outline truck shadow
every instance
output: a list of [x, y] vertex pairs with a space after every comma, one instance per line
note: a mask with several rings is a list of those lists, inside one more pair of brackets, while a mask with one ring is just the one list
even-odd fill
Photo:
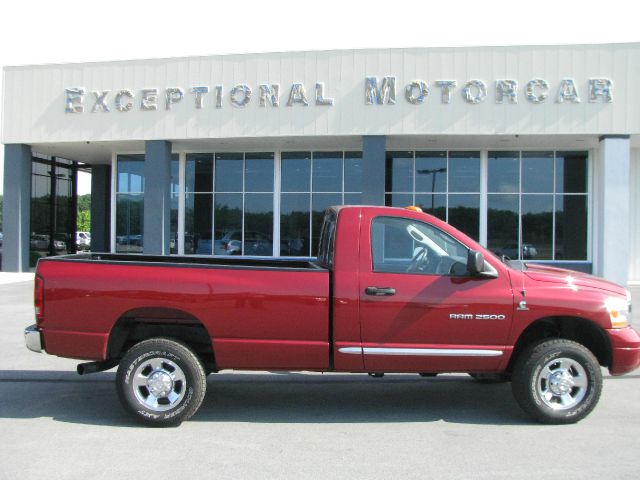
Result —
[[[435, 378], [422, 378], [415, 375], [388, 375], [377, 380], [364, 375], [252, 374], [222, 374], [211, 375], [208, 380], [208, 391], [202, 406], [190, 422], [301, 423], [388, 423], [445, 421], [450, 423], [486, 425], [528, 425], [532, 423], [519, 408], [512, 396], [510, 384], [480, 384], [466, 376], [442, 376]], [[51, 418], [59, 422], [120, 427], [138, 427], [120, 406], [114, 387], [115, 373], [106, 372], [81, 378], [71, 372], [21, 371], [0, 371], [0, 418]]]

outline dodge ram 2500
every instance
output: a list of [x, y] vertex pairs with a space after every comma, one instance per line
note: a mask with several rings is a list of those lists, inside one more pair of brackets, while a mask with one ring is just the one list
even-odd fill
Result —
[[466, 372], [477, 378], [511, 381], [516, 402], [533, 418], [546, 423], [573, 423], [587, 416], [597, 404], [602, 388], [601, 365], [617, 376], [634, 370], [640, 363], [640, 335], [630, 327], [630, 295], [623, 287], [586, 274], [528, 263], [504, 261], [450, 225], [417, 210], [382, 207], [348, 206], [327, 209], [316, 260], [130, 255], [93, 252], [39, 260], [35, 280], [35, 324], [24, 332], [28, 349], [90, 361], [77, 366], [80, 374], [117, 367], [116, 388], [123, 406], [144, 424], [174, 426], [191, 417], [199, 408], [205, 394], [207, 374], [225, 369], [296, 370], [375, 373], [400, 372], [430, 375], [446, 372]]

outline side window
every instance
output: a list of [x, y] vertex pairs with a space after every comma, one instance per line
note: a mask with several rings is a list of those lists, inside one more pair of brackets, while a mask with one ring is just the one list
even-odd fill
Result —
[[376, 217], [372, 223], [372, 248], [373, 272], [396, 273], [413, 273], [433, 275], [466, 275], [466, 264], [468, 252], [468, 248], [446, 233], [430, 225], [419, 221], [397, 217]]

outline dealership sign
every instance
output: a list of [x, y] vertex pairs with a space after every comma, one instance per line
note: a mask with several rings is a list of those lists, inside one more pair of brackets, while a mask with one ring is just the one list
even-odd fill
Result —
[[[91, 90], [89, 95], [84, 87], [70, 87], [65, 89], [65, 113], [85, 113], [85, 106], [92, 113], [106, 113], [114, 109], [120, 112], [127, 112], [137, 109], [141, 111], [171, 110], [174, 105], [187, 101], [186, 96], [191, 96], [191, 102], [195, 109], [212, 108], [222, 109], [227, 103], [236, 108], [243, 108], [256, 101], [259, 107], [280, 107], [281, 92], [286, 98], [286, 107], [315, 105], [329, 108], [335, 104], [334, 99], [327, 96], [324, 82], [316, 82], [313, 93], [309, 94], [303, 82], [293, 82], [286, 90], [276, 83], [261, 83], [255, 92], [248, 84], [240, 83], [225, 91], [224, 85], [206, 86], [193, 86], [186, 90], [181, 87], [155, 88], [144, 88], [139, 90], [123, 89], [113, 92], [109, 90]], [[422, 80], [414, 80], [402, 86], [402, 96], [407, 104], [418, 105], [425, 104], [431, 95], [442, 104], [454, 103], [457, 89], [460, 95], [459, 101], [472, 105], [483, 103], [490, 94], [497, 104], [517, 104], [520, 88], [517, 79], [497, 79], [489, 85], [480, 79], [472, 79], [460, 84], [455, 80], [438, 80], [432, 83]], [[586, 92], [580, 92], [576, 82], [569, 78], [562, 79], [554, 85], [542, 78], [534, 78], [525, 83], [522, 91], [527, 102], [534, 104], [544, 103], [552, 98], [555, 103], [580, 103], [584, 95], [590, 103], [612, 103], [613, 82], [607, 78], [588, 78]], [[364, 82], [363, 98], [366, 105], [396, 105], [398, 84], [395, 76], [386, 76], [381, 79], [369, 75]]]

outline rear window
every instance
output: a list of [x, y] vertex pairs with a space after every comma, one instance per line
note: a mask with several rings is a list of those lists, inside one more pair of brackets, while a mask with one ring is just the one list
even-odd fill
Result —
[[329, 208], [325, 213], [320, 238], [318, 256], [318, 260], [321, 266], [325, 268], [332, 268], [334, 255], [335, 241], [335, 235], [337, 219], [337, 215], [335, 211]]

